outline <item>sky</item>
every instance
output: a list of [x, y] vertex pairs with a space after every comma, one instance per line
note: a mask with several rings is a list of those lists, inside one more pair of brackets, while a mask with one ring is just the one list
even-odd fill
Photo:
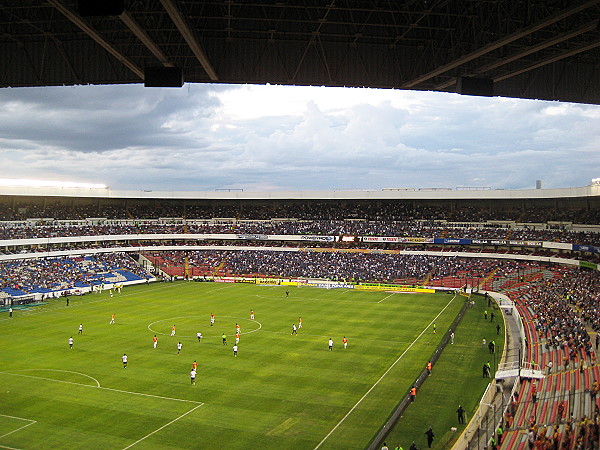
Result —
[[600, 175], [600, 106], [502, 98], [475, 97], [446, 93], [380, 89], [243, 85], [187, 84], [182, 88], [145, 88], [141, 85], [45, 87], [0, 89], [0, 177], [104, 184], [115, 190], [213, 191], [220, 188], [253, 191], [311, 190], [378, 190], [390, 188], [439, 188], [476, 187], [499, 189], [532, 189], [540, 179], [544, 188], [585, 186]]

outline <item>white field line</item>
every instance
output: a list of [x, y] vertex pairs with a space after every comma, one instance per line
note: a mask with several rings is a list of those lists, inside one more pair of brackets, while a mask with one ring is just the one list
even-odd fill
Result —
[[[22, 314], [27, 316], [27, 317], [40, 314], [53, 313], [58, 312], [62, 312], [65, 310], [62, 308], [44, 309], [39, 309], [42, 307], [36, 306], [38, 309], [18, 310], [20, 315]], [[94, 303], [107, 301], [112, 300], [116, 300], [120, 298], [134, 295], [133, 293], [129, 294], [125, 293], [126, 294], [117, 294], [117, 296], [113, 298], [102, 298], [100, 299], [87, 301], [84, 303], [71, 304], [68, 308], [84, 307], [85, 306]], [[158, 287], [147, 289], [150, 291], [166, 289], [169, 285], [163, 285]], [[14, 316], [13, 318], [6, 318], [0, 319], [0, 321], [15, 320]], [[59, 298], [50, 300], [59, 300], [64, 299], [63, 296]], [[74, 294], [69, 297], [73, 297], [78, 298]], [[85, 295], [96, 295], [91, 293]]]
[[358, 401], [338, 423], [333, 428], [321, 441], [313, 450], [317, 450], [345, 420], [372, 391], [402, 358], [429, 328], [435, 321], [448, 307], [456, 297], [456, 293], [451, 300], [447, 304], [431, 321], [415, 339], [407, 348], [391, 365], [373, 385]]
[[377, 303], [381, 303], [382, 302], [388, 298], [396, 294], [394, 293], [392, 293], [390, 294], [384, 298], [377, 302]]
[[7, 446], [0, 445], [0, 449], [17, 450], [23, 450], [21, 449], [15, 448]]
[[191, 403], [196, 404], [201, 407], [204, 403], [185, 399], [181, 399], [169, 397], [160, 396], [156, 395], [116, 389], [93, 385], [53, 379], [44, 377], [29, 375], [21, 374], [17, 374], [10, 372], [0, 371], [0, 374], [4, 374], [9, 375], [28, 378], [39, 379], [61, 383], [93, 388], [122, 393], [162, 399], [167, 400]]
[[[5, 437], [25, 428], [37, 423], [37, 421], [31, 419], [27, 419], [8, 415], [0, 414], [0, 416], [18, 420], [19, 420], [30, 422], [14, 430], [4, 434], [0, 436], [0, 439]], [[9, 449], [12, 447], [8, 447], [0, 446], [0, 448], [5, 448]]]
[[201, 406], [203, 405], [201, 403], [190, 410], [176, 418], [172, 420], [166, 424], [137, 440], [137, 441], [126, 447], [122, 450], [126, 450], [134, 446], [140, 442], [144, 440], [150, 436], [160, 431], [175, 422], [194, 411]]
[[93, 377], [89, 376], [89, 375], [74, 371], [65, 370], [53, 369], [15, 369], [12, 371], [17, 372], [28, 371], [32, 370], [41, 371], [60, 372], [67, 373], [73, 373], [88, 378], [92, 380], [96, 383], [97, 387], [101, 387], [101, 386], [98, 380]]

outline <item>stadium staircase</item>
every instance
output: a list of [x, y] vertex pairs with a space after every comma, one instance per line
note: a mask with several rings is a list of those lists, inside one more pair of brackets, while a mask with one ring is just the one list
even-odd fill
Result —
[[226, 261], [221, 261], [219, 264], [219, 265], [212, 269], [212, 275], [215, 276], [227, 276], [226, 271], [223, 270], [226, 264]]
[[492, 288], [492, 282], [495, 276], [498, 271], [497, 267], [488, 275], [483, 279], [483, 281], [478, 284], [478, 289], [481, 290], [491, 290]]
[[427, 274], [420, 285], [423, 286], [428, 286], [428, 284], [430, 281], [433, 275], [433, 272], [431, 272]]

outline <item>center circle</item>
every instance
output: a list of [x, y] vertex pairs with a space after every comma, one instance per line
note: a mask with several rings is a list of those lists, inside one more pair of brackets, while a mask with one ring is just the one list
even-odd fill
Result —
[[203, 338], [220, 337], [224, 334], [233, 337], [236, 333], [236, 324], [240, 325], [240, 335], [249, 334], [260, 330], [262, 325], [259, 321], [232, 316], [216, 316], [214, 324], [211, 327], [210, 320], [210, 316], [205, 315], [201, 316], [181, 316], [163, 319], [150, 323], [146, 328], [156, 335], [171, 336], [171, 331], [174, 324], [176, 328], [175, 338], [180, 337], [188, 338], [195, 337], [199, 331], [202, 333]]

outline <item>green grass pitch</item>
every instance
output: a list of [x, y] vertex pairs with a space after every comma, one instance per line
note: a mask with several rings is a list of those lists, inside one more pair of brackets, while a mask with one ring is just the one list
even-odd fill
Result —
[[[61, 299], [25, 312], [17, 309], [11, 319], [4, 313], [0, 319], [0, 448], [308, 448], [364, 448], [422, 369], [465, 300], [445, 294], [400, 294], [287, 287], [291, 295], [286, 299], [286, 287], [211, 283], [178, 282], [128, 287], [112, 298], [106, 293], [71, 298], [70, 307]], [[232, 353], [236, 322], [242, 331], [237, 358]], [[193, 360], [199, 362], [196, 384], [191, 386], [189, 374]], [[292, 336], [291, 325], [302, 318], [304, 327]], [[120, 361], [124, 352], [129, 358], [127, 370]], [[176, 336], [169, 337], [172, 325], [178, 326]], [[151, 337], [158, 335], [158, 346], [154, 350]], [[177, 355], [177, 342], [183, 342], [182, 354]], [[333, 351], [328, 350], [328, 338], [334, 339]], [[348, 337], [348, 349], [343, 349], [342, 337]], [[112, 313], [116, 314], [116, 324], [108, 324]], [[216, 316], [215, 326], [210, 326], [210, 313]], [[196, 337], [198, 330], [205, 336], [199, 344]], [[221, 334], [226, 333], [228, 346], [222, 344]], [[78, 324], [83, 323], [83, 335], [78, 335]], [[73, 336], [74, 346], [69, 350], [68, 339]], [[437, 334], [432, 333], [432, 322], [437, 324]], [[255, 320], [250, 320], [250, 309], [255, 311]]]

